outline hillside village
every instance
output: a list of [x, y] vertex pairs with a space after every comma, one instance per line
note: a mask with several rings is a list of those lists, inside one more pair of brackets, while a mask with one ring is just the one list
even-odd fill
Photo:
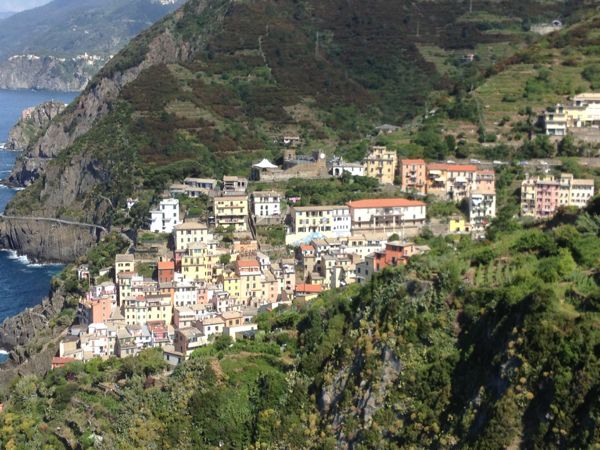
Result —
[[[286, 137], [282, 168], [265, 159], [253, 165], [251, 179], [227, 175], [223, 179], [189, 178], [171, 185], [148, 218], [149, 234], [168, 238], [167, 242], [149, 253], [138, 250], [116, 256], [113, 267], [104, 269], [97, 280], [92, 279], [88, 267], [83, 265], [78, 268], [78, 280], [90, 283], [89, 293], [80, 299], [78, 311], [79, 324], [71, 327], [52, 363], [53, 368], [78, 360], [86, 361], [94, 357], [132, 356], [149, 347], [161, 347], [167, 363], [175, 366], [187, 359], [194, 350], [210, 343], [219, 335], [229, 336], [232, 340], [253, 338], [258, 329], [255, 320], [258, 313], [297, 301], [310, 301], [326, 290], [341, 288], [350, 284], [368, 282], [374, 274], [390, 266], [405, 265], [411, 258], [429, 251], [429, 247], [415, 242], [426, 227], [431, 225], [427, 210], [430, 199], [467, 204], [467, 216], [451, 216], [441, 234], [470, 234], [475, 239], [483, 238], [487, 228], [496, 215], [496, 173], [493, 165], [483, 163], [427, 162], [422, 159], [398, 159], [397, 153], [382, 146], [372, 146], [363, 162], [347, 162], [337, 156], [328, 161], [323, 153], [316, 152], [311, 156], [296, 155], [297, 137]], [[375, 178], [382, 189], [398, 185], [403, 197], [370, 198], [333, 205], [300, 205], [302, 198], [287, 198], [277, 190], [250, 190], [254, 183], [271, 183], [298, 178], [313, 179], [350, 176]], [[527, 175], [521, 186], [521, 216], [547, 220], [562, 206], [584, 207], [594, 194], [594, 180], [576, 179], [566, 172], [554, 179], [546, 169], [542, 175]], [[190, 199], [208, 198], [211, 208], [204, 218], [185, 218], [179, 200]], [[284, 226], [286, 247], [261, 244], [257, 230], [269, 225]], [[129, 199], [127, 206], [130, 210], [138, 199]]]

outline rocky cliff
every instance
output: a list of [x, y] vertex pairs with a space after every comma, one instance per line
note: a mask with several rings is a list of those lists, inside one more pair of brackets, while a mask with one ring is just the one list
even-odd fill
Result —
[[61, 102], [51, 101], [31, 108], [23, 112], [22, 117], [16, 125], [10, 130], [8, 140], [5, 147], [10, 150], [24, 150], [48, 127], [52, 119], [65, 109], [65, 105]]
[[101, 228], [51, 219], [24, 217], [0, 216], [0, 247], [17, 250], [20, 254], [25, 254], [37, 261], [45, 261], [66, 263], [71, 262], [77, 257], [83, 254], [93, 245], [98, 242], [105, 231]]
[[9, 360], [1, 365], [0, 376], [0, 388], [5, 387], [18, 375], [34, 374], [41, 375], [47, 372], [50, 366], [50, 362], [57, 350], [57, 341], [68, 324], [59, 324], [56, 320], [65, 305], [67, 297], [62, 287], [58, 287], [50, 292], [48, 296], [40, 304], [17, 315], [6, 319], [0, 326], [0, 347], [9, 353]]
[[79, 91], [83, 89], [91, 78], [106, 60], [101, 60], [91, 63], [87, 60], [71, 58], [67, 59], [50, 56], [39, 57], [34, 55], [17, 55], [0, 62], [0, 89], [40, 89], [60, 91]]

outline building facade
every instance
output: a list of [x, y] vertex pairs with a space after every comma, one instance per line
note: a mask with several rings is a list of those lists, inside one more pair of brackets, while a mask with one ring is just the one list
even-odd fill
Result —
[[288, 223], [289, 227], [286, 236], [286, 245], [294, 245], [303, 242], [308, 242], [314, 238], [325, 237], [338, 237], [349, 236], [351, 233], [351, 223], [350, 210], [348, 206], [341, 206], [334, 205], [330, 206], [316, 206], [294, 207], [290, 208], [290, 212], [288, 218]]
[[230, 195], [226, 196], [220, 197], [215, 197], [213, 203], [213, 208], [216, 225], [225, 228], [232, 226], [235, 231], [247, 231], [248, 201], [247, 196]]
[[173, 232], [175, 226], [180, 223], [179, 206], [179, 199], [170, 198], [168, 199], [163, 199], [160, 203], [158, 209], [151, 211], [151, 219], [150, 232], [169, 233]]
[[575, 179], [572, 174], [562, 173], [559, 178], [549, 176], [541, 177], [528, 177], [521, 183], [521, 215], [539, 218], [548, 218], [553, 216], [558, 208], [562, 206], [574, 206], [578, 208], [583, 208], [594, 195], [594, 181], [591, 179]]
[[369, 153], [365, 159], [366, 172], [366, 176], [376, 178], [380, 184], [393, 184], [396, 175], [398, 160], [396, 151], [388, 150], [383, 146], [375, 146], [371, 148]]
[[424, 202], [400, 198], [389, 198], [387, 199], [382, 199], [360, 200], [347, 203], [349, 208], [352, 222], [352, 229], [355, 233], [362, 230], [388, 232], [390, 233], [400, 231], [404, 228], [420, 228], [425, 224], [426, 218], [426, 205]]
[[404, 192], [413, 192], [422, 194], [426, 194], [427, 190], [427, 166], [424, 160], [420, 159], [402, 159], [400, 163], [401, 187]]

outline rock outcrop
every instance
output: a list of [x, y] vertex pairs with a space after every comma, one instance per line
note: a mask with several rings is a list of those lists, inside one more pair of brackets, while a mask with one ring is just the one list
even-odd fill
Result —
[[12, 249], [37, 261], [44, 261], [68, 263], [84, 253], [93, 245], [98, 242], [103, 233], [103, 229], [98, 227], [72, 223], [64, 221], [40, 218], [24, 217], [20, 218], [4, 216], [0, 218], [0, 245], [4, 248]]
[[10, 150], [25, 150], [49, 125], [52, 119], [62, 112], [65, 109], [66, 105], [60, 102], [54, 101], [49, 101], [23, 111], [22, 117], [16, 125], [10, 130], [6, 148]]
[[0, 89], [38, 89], [60, 91], [81, 91], [101, 66], [104, 61], [98, 61], [94, 64], [89, 64], [87, 60], [81, 59], [67, 59], [50, 56], [38, 57], [34, 55], [17, 55], [0, 62]]
[[55, 319], [59, 316], [66, 302], [66, 294], [60, 286], [50, 292], [48, 296], [37, 306], [30, 308], [15, 316], [7, 318], [0, 326], [0, 347], [9, 353], [9, 359], [1, 365], [0, 376], [0, 387], [5, 387], [17, 376], [30, 374], [43, 375], [49, 370], [52, 357], [56, 354], [60, 337], [68, 325], [59, 325]]

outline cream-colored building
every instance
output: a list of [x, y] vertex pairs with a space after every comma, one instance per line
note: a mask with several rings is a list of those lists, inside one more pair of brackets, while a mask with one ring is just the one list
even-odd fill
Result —
[[135, 260], [133, 254], [117, 254], [115, 258], [115, 281], [118, 275], [123, 272], [135, 272]]
[[226, 195], [228, 196], [215, 197], [213, 203], [213, 208], [216, 225], [226, 228], [233, 226], [235, 231], [247, 231], [248, 203], [248, 197], [245, 195], [241, 196], [233, 195]]
[[351, 233], [351, 226], [350, 209], [346, 206], [329, 205], [325, 206], [314, 206], [294, 207], [290, 208], [288, 219], [289, 227], [286, 237], [286, 245], [296, 245], [302, 242], [308, 242], [313, 239], [322, 237], [331, 238], [349, 236]]
[[213, 237], [212, 233], [209, 233], [208, 228], [205, 224], [199, 222], [187, 221], [181, 224], [180, 224], [175, 227], [175, 241], [176, 251], [186, 250], [190, 244], [212, 241]]
[[375, 146], [371, 148], [369, 153], [365, 159], [366, 171], [366, 176], [370, 177], [377, 178], [380, 184], [393, 184], [397, 170], [398, 162], [397, 152], [389, 150], [384, 146]]
[[573, 97], [571, 101], [567, 105], [558, 104], [549, 111], [545, 111], [543, 118], [547, 135], [556, 136], [565, 136], [570, 128], [582, 128], [597, 127], [600, 123], [600, 93], [582, 93]]

